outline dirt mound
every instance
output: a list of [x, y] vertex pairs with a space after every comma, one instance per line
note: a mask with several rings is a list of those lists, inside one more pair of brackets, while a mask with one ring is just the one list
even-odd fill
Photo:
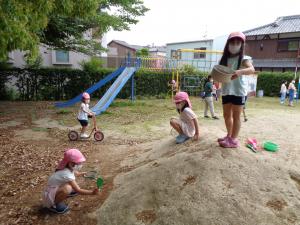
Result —
[[123, 162], [123, 167], [130, 168], [117, 177], [114, 182], [116, 188], [104, 204], [97, 212], [99, 225], [118, 224], [124, 225], [145, 224], [174, 224], [178, 225], [195, 224], [215, 225], [240, 224], [246, 225], [261, 224], [295, 224], [299, 223], [300, 203], [300, 194], [295, 172], [291, 175], [290, 170], [286, 168], [285, 152], [281, 152], [271, 155], [268, 151], [255, 154], [244, 147], [237, 149], [225, 149], [218, 147], [214, 137], [207, 137], [196, 143], [190, 141], [183, 145], [176, 145], [173, 139], [169, 138], [149, 144], [144, 144], [140, 146], [141, 151], [134, 157], [130, 157]]

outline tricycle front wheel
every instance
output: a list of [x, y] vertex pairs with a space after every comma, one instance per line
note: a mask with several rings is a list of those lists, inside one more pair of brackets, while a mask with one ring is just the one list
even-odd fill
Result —
[[74, 141], [78, 140], [79, 136], [78, 132], [74, 131], [70, 131], [68, 134], [68, 137], [70, 141]]
[[102, 141], [104, 138], [104, 134], [100, 131], [95, 131], [94, 135], [94, 139], [97, 141]]

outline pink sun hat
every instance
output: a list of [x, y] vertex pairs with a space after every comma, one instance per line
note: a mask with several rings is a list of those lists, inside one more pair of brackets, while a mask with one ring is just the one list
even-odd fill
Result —
[[81, 163], [85, 161], [86, 161], [86, 159], [81, 152], [77, 149], [69, 149], [64, 152], [64, 157], [59, 163], [57, 169], [60, 170], [64, 169], [69, 162], [73, 162], [77, 164]]
[[244, 43], [246, 39], [246, 38], [244, 34], [241, 32], [234, 32], [230, 33], [230, 34], [228, 38], [228, 40], [232, 39], [233, 38], [239, 38], [243, 40]]
[[187, 101], [189, 107], [192, 108], [191, 101], [190, 103], [189, 95], [185, 92], [179, 92], [175, 95], [174, 100], [175, 104], [183, 101]]
[[85, 92], [82, 94], [82, 98], [85, 99], [90, 99], [90, 97], [89, 93]]

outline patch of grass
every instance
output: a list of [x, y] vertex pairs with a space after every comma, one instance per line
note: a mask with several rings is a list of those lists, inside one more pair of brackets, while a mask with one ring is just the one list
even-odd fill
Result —
[[31, 115], [31, 120], [33, 121], [37, 120], [37, 118], [36, 111], [34, 111]]
[[144, 126], [145, 132], [150, 133], [152, 129], [151, 130], [152, 126], [152, 123], [148, 122], [150, 123], [144, 123]]
[[106, 111], [100, 114], [103, 115], [112, 115], [113, 113], [114, 112]]
[[145, 106], [146, 104], [146, 103], [142, 101], [137, 101], [139, 102], [135, 101], [136, 102], [128, 101], [122, 101], [118, 102], [113, 102], [110, 107], [124, 107], [139, 106]]
[[33, 127], [32, 130], [38, 132], [44, 132], [48, 131], [48, 129], [43, 127]]
[[122, 125], [121, 129], [124, 134], [128, 134], [130, 130], [130, 128], [123, 126]]
[[55, 113], [58, 114], [68, 114], [72, 113], [72, 111], [65, 109], [63, 109]]
[[170, 99], [170, 96], [167, 94], [163, 94], [163, 93], [155, 96], [157, 97], [155, 98], [160, 99]]
[[64, 118], [60, 120], [58, 120], [58, 123], [63, 126], [73, 126], [79, 124], [77, 119], [72, 118], [74, 117], [70, 117], [68, 118]]
[[136, 99], [137, 100], [147, 100], [148, 98], [144, 96], [137, 95], [136, 97], [135, 95]]

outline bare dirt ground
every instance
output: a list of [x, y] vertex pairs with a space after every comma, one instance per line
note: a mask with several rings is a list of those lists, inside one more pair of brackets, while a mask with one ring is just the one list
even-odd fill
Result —
[[[242, 143], [249, 137], [256, 137], [260, 143], [268, 139], [280, 144], [280, 150], [275, 153], [264, 151], [253, 153], [243, 145], [237, 149], [223, 149], [217, 146], [216, 139], [225, 134], [224, 120], [215, 121], [203, 118], [203, 104], [199, 99], [193, 98], [194, 110], [199, 116], [201, 139], [196, 142], [190, 141], [181, 145], [176, 145], [168, 123], [169, 118], [177, 115], [170, 100], [141, 100], [133, 104], [127, 101], [117, 101], [108, 111], [97, 119], [105, 136], [105, 140], [99, 143], [92, 140], [70, 142], [67, 138], [68, 129], [77, 129], [76, 115], [77, 106], [63, 110], [54, 108], [51, 102], [0, 102], [0, 224], [99, 224], [104, 225], [176, 224], [180, 225], [201, 224], [239, 225], [244, 224], [300, 224], [300, 159], [299, 147], [300, 108], [298, 104], [293, 108], [279, 105], [276, 98], [250, 99], [247, 110], [249, 121], [243, 124], [240, 136]], [[79, 148], [87, 157], [83, 171], [97, 170], [106, 182], [100, 196], [78, 196], [67, 201], [72, 210], [64, 215], [54, 215], [41, 207], [41, 193], [46, 184], [48, 178], [63, 155], [64, 150], [71, 147]], [[79, 185], [85, 188], [94, 188], [95, 181], [78, 178]], [[217, 103], [217, 110], [220, 116], [220, 103]]]

